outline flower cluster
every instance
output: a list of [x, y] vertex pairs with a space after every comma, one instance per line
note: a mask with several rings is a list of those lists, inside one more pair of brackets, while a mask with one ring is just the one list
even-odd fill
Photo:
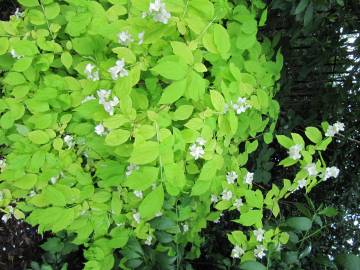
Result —
[[92, 100], [96, 100], [96, 97], [93, 95], [89, 95], [91, 96], [86, 96], [81, 102], [81, 104], [83, 104], [87, 102]]
[[155, 2], [154, 3], [150, 3], [149, 7], [149, 11], [148, 15], [145, 11], [143, 14], [143, 17], [146, 17], [147, 15], [152, 16], [154, 21], [157, 22], [164, 23], [162, 24], [167, 24], [170, 18], [171, 18], [171, 14], [166, 10], [166, 7], [164, 3], [163, 4], [161, 0], [155, 0]]
[[24, 57], [22, 55], [18, 55], [16, 51], [13, 49], [10, 51], [11, 56], [15, 59], [20, 59]]
[[109, 114], [111, 117], [114, 113], [114, 107], [118, 105], [119, 104], [119, 100], [116, 96], [111, 100], [109, 100], [111, 96], [112, 91], [110, 90], [101, 89], [97, 91], [97, 93], [99, 100], [99, 104], [103, 105], [105, 111], [109, 113]]
[[324, 178], [324, 180], [326, 180], [332, 177], [335, 178], [337, 178], [340, 172], [340, 171], [337, 167], [333, 166], [331, 167], [326, 168]]
[[318, 173], [316, 166], [316, 164], [315, 163], [311, 163], [305, 166], [305, 170], [306, 170], [309, 176], [316, 176]]
[[115, 66], [112, 67], [108, 69], [111, 75], [113, 80], [117, 80], [120, 77], [126, 77], [128, 76], [128, 72], [125, 68], [125, 63], [124, 59], [120, 59], [122, 60], [117, 60]]
[[[129, 46], [134, 40], [131, 34], [127, 31], [123, 31], [118, 34], [118, 42], [123, 46]], [[144, 38], [145, 32], [142, 32], [138, 33], [138, 45], [139, 45], [143, 44], [144, 40]]]
[[99, 71], [96, 67], [96, 66], [89, 63], [89, 64], [86, 65], [85, 68], [84, 72], [88, 79], [94, 81], [98, 81], [100, 79], [99, 75]]
[[105, 126], [101, 123], [95, 126], [95, 133], [100, 136], [103, 136], [107, 134], [107, 132]]
[[197, 138], [196, 142], [190, 146], [189, 151], [190, 151], [190, 155], [196, 160], [200, 159], [198, 158], [203, 158], [203, 157], [205, 153], [204, 146], [206, 143], [206, 142], [203, 138], [199, 137], [200, 138]]
[[134, 164], [129, 164], [127, 167], [125, 174], [126, 176], [130, 176], [133, 172], [134, 171], [136, 171], [140, 169], [140, 167], [138, 165]]
[[290, 147], [289, 151], [288, 152], [290, 158], [296, 160], [297, 160], [301, 158], [301, 154], [300, 152], [302, 149], [302, 145], [297, 144], [295, 145]]
[[65, 135], [64, 138], [64, 142], [68, 147], [68, 149], [70, 149], [74, 147], [75, 146], [75, 142], [73, 136], [69, 135]]
[[240, 258], [245, 252], [240, 246], [236, 245], [232, 250], [231, 253], [231, 257], [234, 258]]
[[6, 165], [6, 159], [0, 159], [0, 172], [1, 172], [5, 169]]
[[337, 122], [332, 125], [329, 125], [327, 130], [325, 134], [325, 136], [329, 137], [333, 137], [341, 131], [344, 131], [345, 126], [344, 124], [340, 122]]
[[253, 181], [254, 173], [247, 172], [247, 173], [244, 178], [244, 183], [251, 185]]
[[229, 104], [225, 104], [224, 111], [224, 113], [226, 113], [228, 112], [230, 108], [234, 110], [238, 115], [244, 112], [252, 107], [249, 103], [248, 104], [247, 98], [243, 98], [239, 97], [236, 103], [230, 102], [230, 106]]
[[226, 176], [227, 183], [230, 184], [234, 184], [235, 182], [238, 178], [238, 176], [236, 172], [234, 171], [230, 171], [232, 172], [228, 172]]

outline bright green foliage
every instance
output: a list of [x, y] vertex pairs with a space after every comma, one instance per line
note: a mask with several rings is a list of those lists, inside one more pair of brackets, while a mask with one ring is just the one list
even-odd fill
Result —
[[[10, 216], [9, 203], [18, 201], [14, 214], [23, 219], [23, 211], [31, 224], [38, 225], [39, 231], [65, 232], [74, 236], [73, 243], [85, 246], [86, 269], [112, 269], [115, 262], [114, 251], [121, 248], [124, 256], [120, 263], [121, 268], [128, 269], [139, 262], [135, 239], [170, 257], [196, 258], [200, 255], [201, 231], [225, 211], [238, 211], [238, 219], [232, 221], [248, 228], [245, 232], [235, 231], [228, 236], [231, 243], [245, 250], [240, 262], [250, 261], [243, 268], [255, 267], [262, 269], [255, 256], [254, 249], [258, 243], [250, 230], [262, 228], [265, 208], [269, 209], [275, 217], [279, 214], [279, 200], [290, 195], [298, 186], [298, 179], [307, 178], [305, 166], [312, 162], [316, 150], [325, 150], [331, 139], [323, 139], [320, 131], [315, 128], [308, 128], [305, 133], [315, 145], [306, 147], [300, 135], [294, 134], [292, 138], [278, 136], [280, 144], [287, 148], [299, 143], [303, 146], [300, 170], [294, 181], [286, 180], [281, 188], [274, 185], [267, 193], [253, 184], [249, 172], [245, 169], [248, 158], [258, 147], [258, 138], [264, 136], [266, 142], [272, 142], [280, 105], [273, 99], [282, 67], [281, 53], [274, 54], [270, 42], [257, 42], [258, 19], [265, 23], [266, 11], [262, 2], [234, 5], [227, 1], [194, 0], [190, 1], [164, 1], [166, 9], [172, 14], [167, 23], [156, 21], [154, 15], [149, 13], [149, 1], [131, 0], [113, 1], [49, 1], [21, 0], [25, 9], [25, 18], [12, 17], [10, 21], [0, 23], [0, 68], [5, 71], [2, 75], [3, 96], [0, 102], [0, 144], [6, 145], [6, 166], [0, 176], [2, 195], [1, 205]], [[277, 228], [266, 228], [265, 239], [260, 243], [267, 249], [287, 242], [287, 235]], [[292, 220], [288, 225], [301, 229], [308, 224], [302, 220]], [[316, 176], [310, 176], [306, 188], [308, 192], [318, 181]], [[298, 160], [287, 159], [280, 164], [287, 166], [297, 164]], [[228, 172], [234, 172], [237, 176], [232, 183], [226, 178]], [[315, 166], [320, 171], [325, 171], [325, 163], [318, 161]], [[187, 243], [192, 243], [192, 249], [184, 254]], [[240, 151], [238, 145], [245, 143], [245, 151]], [[112, 89], [105, 94], [101, 90]], [[243, 204], [236, 205], [240, 198]]]

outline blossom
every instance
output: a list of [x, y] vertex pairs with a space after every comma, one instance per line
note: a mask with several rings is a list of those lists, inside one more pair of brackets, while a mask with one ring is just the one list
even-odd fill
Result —
[[128, 72], [125, 68], [125, 63], [124, 59], [120, 59], [122, 60], [117, 60], [115, 66], [112, 67], [108, 69], [108, 72], [110, 72], [113, 80], [117, 80], [120, 77], [126, 77], [128, 76]]
[[333, 124], [334, 125], [329, 125], [327, 131], [326, 130], [325, 136], [329, 137], [333, 137], [341, 131], [344, 131], [345, 127], [344, 123], [338, 121]]
[[1, 219], [4, 223], [7, 223], [8, 219], [12, 218], [11, 217], [14, 213], [14, 208], [11, 206], [7, 206], [8, 212], [9, 213], [3, 214], [3, 215]]
[[16, 8], [14, 15], [17, 19], [22, 18], [20, 17], [24, 17], [24, 12], [21, 12], [19, 8]]
[[231, 253], [231, 257], [234, 258], [240, 258], [245, 252], [240, 246], [236, 245], [232, 250]]
[[3, 191], [0, 191], [0, 200], [1, 202], [4, 198], [4, 194]]
[[96, 66], [93, 65], [89, 63], [89, 64], [86, 65], [85, 68], [84, 72], [88, 79], [92, 80], [93, 81], [98, 81], [99, 79], [99, 72], [100, 71], [96, 70]]
[[240, 211], [240, 207], [243, 206], [243, 201], [240, 197], [238, 200], [237, 198], [233, 205], [235, 207]]
[[244, 178], [244, 183], [251, 185], [253, 181], [254, 173], [247, 172], [247, 173]]
[[55, 185], [57, 182], [59, 178], [59, 175], [55, 176], [54, 176], [49, 179], [51, 180], [49, 180], [51, 184]]
[[6, 159], [0, 159], [0, 172], [2, 172], [6, 167]]
[[258, 242], [259, 242], [263, 241], [264, 237], [265, 230], [264, 230], [261, 228], [257, 229], [259, 230], [254, 230], [253, 232], [255, 237]]
[[227, 183], [230, 184], [235, 184], [233, 183], [237, 180], [238, 176], [236, 172], [234, 171], [230, 171], [232, 172], [228, 172], [226, 176]]
[[324, 179], [325, 180], [326, 180], [332, 177], [335, 178], [337, 178], [339, 174], [340, 170], [337, 167], [333, 166], [334, 167], [330, 167], [326, 168]]
[[103, 89], [99, 89], [97, 92], [97, 93], [99, 100], [99, 104], [104, 104], [106, 101], [111, 95], [112, 91], [110, 90]]
[[150, 235], [148, 235], [146, 239], [145, 244], [150, 246], [152, 244], [152, 240], [154, 238]]
[[289, 152], [288, 150], [289, 157], [295, 160], [297, 160], [301, 158], [301, 156], [300, 151], [302, 150], [302, 146], [298, 144], [295, 145], [290, 147]]
[[106, 131], [104, 125], [100, 123], [101, 124], [96, 125], [95, 128], [95, 133], [100, 136], [102, 136], [106, 134]]
[[205, 153], [203, 147], [201, 146], [199, 146], [195, 144], [194, 144], [192, 145], [191, 145], [189, 149], [190, 150], [190, 154], [195, 160], [199, 160], [198, 159], [203, 157], [204, 153]]
[[134, 41], [131, 35], [128, 31], [123, 31], [118, 34], [118, 41], [121, 45], [126, 46], [127, 46], [132, 42]]
[[156, 213], [155, 216], [155, 217], [159, 217], [163, 215], [164, 214], [160, 211]]
[[165, 4], [160, 1], [162, 0], [155, 0], [155, 2], [154, 3], [150, 3], [149, 8], [149, 15], [153, 15], [153, 18], [155, 22], [160, 22], [166, 25], [171, 17], [171, 15], [166, 9], [166, 8]]
[[132, 171], [136, 171], [140, 169], [140, 167], [138, 165], [134, 164], [129, 164], [126, 169], [125, 175], [128, 176], [129, 176], [134, 172]]
[[139, 190], [136, 190], [133, 192], [135, 196], [141, 199], [143, 198], [143, 192]]
[[65, 135], [64, 140], [65, 144], [67, 145], [69, 149], [75, 146], [75, 142], [73, 136], [69, 135]]
[[306, 179], [302, 179], [298, 181], [298, 185], [297, 189], [300, 189], [306, 187], [307, 183], [307, 180]]
[[247, 100], [248, 99], [239, 97], [237, 101], [237, 103], [231, 103], [232, 107], [236, 113], [238, 115], [244, 112], [248, 109], [251, 108], [251, 105], [247, 103]]
[[11, 56], [16, 59], [21, 59], [23, 56], [17, 54], [17, 53], [13, 48], [10, 52]]
[[307, 165], [306, 164], [305, 168], [309, 176], [316, 176], [318, 173], [316, 168], [316, 164], [315, 163], [311, 163]]
[[97, 91], [97, 94], [99, 98], [99, 104], [103, 105], [105, 111], [109, 113], [109, 114], [111, 117], [114, 113], [114, 107], [118, 105], [119, 104], [119, 100], [118, 97], [114, 96], [112, 100], [109, 100], [109, 99], [111, 95], [111, 90], [109, 90], [101, 89]]
[[145, 32], [140, 32], [138, 35], [138, 40], [139, 38], [138, 45], [142, 45], [144, 41], [144, 36]]
[[32, 190], [32, 192], [31, 190], [28, 196], [31, 197], [35, 197], [33, 196], [37, 195], [36, 191]]
[[212, 194], [211, 197], [211, 202], [214, 203], [218, 202], [218, 197], [216, 195]]
[[141, 217], [140, 213], [137, 212], [133, 214], [133, 217], [136, 223], [139, 224], [141, 221]]
[[89, 95], [91, 96], [86, 96], [81, 102], [81, 104], [83, 104], [87, 102], [92, 100], [96, 100], [96, 97], [93, 95]]
[[184, 223], [186, 224], [182, 224], [182, 230], [184, 234], [186, 232], [189, 231], [189, 227], [188, 224]]
[[257, 245], [255, 250], [254, 251], [254, 255], [260, 259], [261, 259], [266, 255], [265, 253], [265, 249], [263, 245]]
[[201, 146], [204, 146], [206, 144], [206, 140], [203, 138], [202, 137], [198, 137], [196, 140], [196, 143]]
[[233, 196], [232, 191], [226, 189], [222, 192], [221, 197], [222, 195], [222, 200], [226, 200], [227, 201], [231, 200], [232, 196]]

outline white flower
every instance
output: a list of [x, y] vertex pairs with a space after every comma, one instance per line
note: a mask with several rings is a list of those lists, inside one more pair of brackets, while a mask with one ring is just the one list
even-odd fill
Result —
[[251, 185], [253, 181], [254, 173], [247, 172], [247, 173], [244, 178], [244, 183]]
[[220, 217], [216, 219], [213, 221], [213, 222], [217, 224], [220, 223]]
[[142, 12], [141, 17], [143, 19], [147, 17], [147, 12], [143, 11], [145, 12]]
[[226, 114], [229, 110], [230, 106], [227, 104], [225, 104], [224, 107], [224, 112], [222, 113]]
[[169, 19], [171, 18], [171, 14], [166, 10], [165, 4], [160, 1], [162, 0], [155, 0], [155, 2], [154, 3], [150, 3], [149, 8], [149, 14], [152, 15], [155, 22], [160, 22], [164, 24], [167, 24]]
[[235, 102], [234, 104], [231, 102], [232, 107], [238, 115], [244, 112], [248, 109], [251, 108], [251, 105], [248, 104], [246, 98], [243, 98], [239, 97], [236, 104]]
[[13, 48], [10, 52], [11, 56], [16, 59], [21, 59], [23, 56], [17, 54], [15, 50]]
[[236, 172], [234, 171], [230, 171], [232, 172], [228, 172], [226, 176], [227, 183], [230, 184], [235, 184], [233, 183], [237, 180], [238, 176]]
[[14, 15], [17, 19], [22, 18], [20, 17], [24, 17], [24, 12], [21, 12], [19, 8], [16, 8]]
[[200, 146], [204, 146], [206, 144], [206, 140], [204, 138], [200, 137], [199, 136], [196, 140], [196, 143]]
[[28, 196], [31, 197], [33, 197], [38, 194], [33, 190], [31, 191], [30, 192]]
[[110, 97], [112, 92], [111, 90], [101, 89], [97, 91], [97, 93], [99, 100], [99, 104], [102, 104], [103, 105], [106, 101]]
[[329, 137], [333, 137], [338, 133], [341, 131], [344, 131], [345, 127], [344, 123], [340, 122], [337, 121], [337, 122], [332, 125], [329, 125], [327, 130], [325, 134], [325, 136]]
[[259, 230], [254, 230], [253, 232], [255, 237], [258, 242], [262, 242], [264, 238], [265, 229], [264, 231], [262, 228], [257, 229]]
[[263, 245], [257, 245], [255, 250], [254, 251], [254, 255], [260, 259], [261, 259], [266, 255], [265, 253], [265, 249]]
[[189, 149], [190, 151], [190, 155], [196, 160], [203, 157], [204, 153], [205, 153], [203, 147], [201, 146], [199, 146], [195, 144], [194, 144], [192, 145], [191, 145]]
[[243, 206], [243, 202], [241, 198], [237, 199], [236, 200], [233, 205], [233, 206], [237, 208], [237, 210], [241, 211], [240, 210], [240, 207]]
[[160, 211], [156, 213], [155, 216], [155, 217], [159, 217], [163, 215], [164, 214]]
[[306, 164], [305, 168], [309, 176], [316, 176], [318, 173], [316, 168], [316, 164], [315, 163], [311, 163], [307, 165]]
[[143, 198], [143, 192], [138, 190], [136, 190], [133, 192], [135, 196], [141, 199]]
[[131, 35], [128, 31], [123, 31], [118, 34], [118, 41], [121, 45], [126, 46], [127, 46], [132, 42], [134, 41]]
[[6, 159], [0, 159], [0, 172], [2, 172], [6, 167]]
[[231, 257], [234, 258], [240, 258], [245, 252], [240, 246], [236, 245], [232, 250], [231, 253]]
[[142, 45], [144, 41], [144, 36], [145, 32], [140, 32], [138, 35], [138, 40], [139, 38], [138, 45]]
[[226, 189], [222, 192], [221, 196], [222, 198], [222, 200], [226, 200], [227, 201], [231, 200], [231, 199], [233, 195], [231, 191]]
[[3, 214], [2, 218], [0, 219], [4, 222], [2, 223], [7, 223], [8, 219], [12, 216], [8, 214]]
[[212, 194], [211, 197], [211, 202], [214, 203], [218, 202], [218, 197], [216, 195]]
[[298, 185], [297, 189], [301, 189], [305, 187], [306, 187], [307, 183], [307, 180], [306, 179], [302, 179], [298, 181]]
[[117, 80], [120, 77], [124, 77], [128, 76], [128, 72], [125, 68], [125, 63], [124, 59], [120, 59], [122, 60], [117, 60], [115, 66], [108, 69], [108, 70], [111, 74], [113, 80]]
[[92, 80], [93, 81], [98, 81], [99, 79], [99, 71], [94, 69], [97, 67], [93, 65], [89, 63], [89, 64], [86, 65], [85, 68], [84, 72], [88, 79]]
[[96, 125], [95, 128], [95, 133], [100, 136], [102, 136], [106, 134], [106, 131], [104, 125], [100, 123], [101, 124]]
[[189, 227], [188, 224], [184, 223], [186, 224], [182, 224], [182, 230], [184, 234], [186, 232], [189, 231]]
[[0, 191], [0, 200], [1, 202], [4, 198], [4, 194], [3, 191]]
[[140, 167], [138, 165], [134, 164], [130, 164], [127, 166], [126, 173], [125, 172], [126, 176], [130, 176], [133, 172], [134, 171], [136, 171], [140, 169]]
[[140, 213], [137, 212], [133, 214], [133, 219], [134, 217], [135, 222], [139, 224], [141, 221], [141, 217]]
[[290, 147], [289, 152], [288, 150], [289, 157], [295, 160], [297, 160], [301, 158], [301, 156], [300, 151], [302, 150], [302, 146], [298, 144], [295, 145]]
[[154, 238], [150, 235], [148, 235], [146, 239], [145, 244], [149, 246], [152, 244], [152, 239]]
[[87, 102], [92, 100], [96, 100], [96, 97], [93, 95], [89, 95], [91, 96], [86, 96], [81, 102], [81, 104], [83, 104]]
[[75, 144], [73, 136], [69, 135], [67, 135], [64, 137], [64, 141], [66, 145], [67, 145], [69, 149], [75, 146]]
[[334, 167], [330, 167], [326, 168], [324, 179], [325, 180], [326, 180], [332, 177], [335, 178], [337, 178], [339, 174], [340, 170], [337, 167], [333, 166]]
[[344, 123], [336, 121], [338, 122], [334, 123], [334, 125], [333, 125], [338, 133], [341, 131], [344, 131], [345, 126]]
[[50, 181], [50, 183], [54, 185], [55, 184], [56, 184], [59, 178], [59, 176], [55, 176], [51, 177], [49, 181]]

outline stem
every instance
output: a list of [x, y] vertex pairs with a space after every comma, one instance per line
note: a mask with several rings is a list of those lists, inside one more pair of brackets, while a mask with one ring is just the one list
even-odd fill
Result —
[[42, 1], [40, 0], [39, 2], [43, 13], [46, 21], [47, 27], [51, 36], [53, 41], [54, 41], [55, 38], [54, 37], [50, 29], [49, 21], [48, 20], [46, 16], [44, 7]]

